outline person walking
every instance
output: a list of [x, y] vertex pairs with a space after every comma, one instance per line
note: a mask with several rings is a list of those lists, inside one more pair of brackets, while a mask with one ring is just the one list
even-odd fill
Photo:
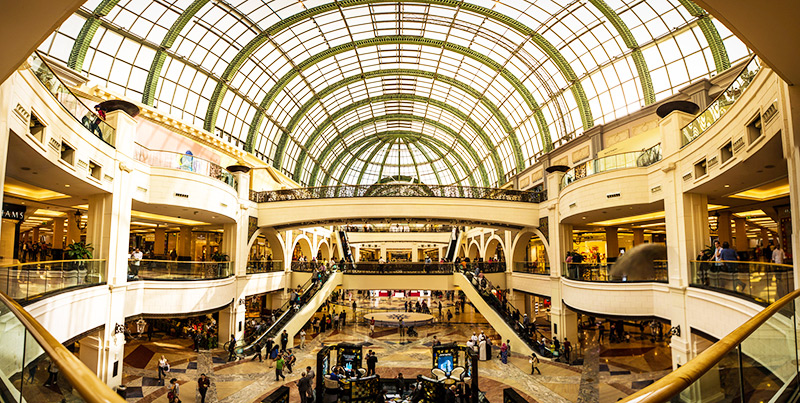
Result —
[[254, 347], [255, 351], [255, 353], [251, 361], [254, 361], [257, 357], [260, 363], [261, 361], [262, 363], [262, 347], [260, 343], [256, 343]]
[[307, 376], [307, 372], [302, 372], [301, 376], [296, 382], [299, 394], [301, 403], [305, 403], [309, 402], [308, 395], [309, 391], [311, 387], [310, 380]]
[[163, 384], [166, 376], [166, 374], [169, 370], [169, 364], [166, 358], [162, 355], [158, 362], [157, 367], [158, 365], [158, 379], [159, 383]]
[[285, 380], [285, 376], [283, 374], [283, 370], [285, 363], [284, 359], [282, 355], [278, 354], [278, 355], [275, 362], [276, 374], [276, 381], [278, 381], [282, 378], [284, 380]]
[[235, 350], [236, 342], [237, 342], [234, 335], [232, 334], [231, 333], [230, 341], [228, 346], [228, 350], [229, 354], [228, 361], [232, 361], [236, 360], [236, 355]]
[[563, 342], [564, 356], [568, 365], [571, 361], [570, 358], [572, 349], [571, 342], [565, 337]]
[[375, 327], [375, 322], [374, 315], [370, 320], [370, 337], [373, 336]]
[[540, 361], [539, 360], [535, 353], [531, 353], [531, 358], [530, 356], [529, 362], [531, 365], [531, 375], [534, 375], [534, 371], [538, 372], [540, 376], [542, 374], [541, 373], [538, 367], [537, 367]]
[[300, 343], [299, 347], [300, 349], [304, 349], [304, 346], [306, 337], [306, 333], [304, 329], [300, 331]]
[[200, 376], [197, 382], [198, 384], [198, 391], [201, 398], [200, 403], [205, 403], [206, 394], [210, 386], [210, 379], [203, 372]]
[[289, 374], [293, 373], [292, 367], [296, 360], [296, 358], [293, 354], [290, 348], [286, 352], [284, 362], [285, 362], [285, 366]]
[[48, 358], [48, 368], [47, 366], [48, 374], [48, 378], [43, 386], [57, 386], [58, 377], [59, 369], [56, 363]]
[[170, 387], [169, 385], [167, 396], [169, 403], [180, 403], [181, 401], [179, 397], [180, 391], [179, 385], [176, 378], [172, 378], [170, 381]]

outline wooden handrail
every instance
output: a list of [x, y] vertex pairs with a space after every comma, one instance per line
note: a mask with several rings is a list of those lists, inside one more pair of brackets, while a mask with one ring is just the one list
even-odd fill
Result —
[[58, 367], [62, 375], [67, 378], [70, 384], [87, 403], [125, 403], [125, 400], [104, 383], [84, 364], [72, 353], [52, 336], [42, 325], [18, 304], [4, 293], [0, 292], [0, 302], [6, 305], [38, 343], [49, 357]]
[[706, 373], [729, 353], [739, 345], [751, 334], [775, 314], [792, 301], [800, 296], [800, 290], [795, 290], [767, 307], [730, 333], [681, 367], [634, 394], [621, 401], [625, 403], [647, 403], [666, 402], [690, 386]]

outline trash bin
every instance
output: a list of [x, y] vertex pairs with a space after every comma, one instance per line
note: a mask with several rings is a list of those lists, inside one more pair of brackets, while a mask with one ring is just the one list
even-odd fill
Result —
[[117, 388], [117, 394], [123, 398], [126, 398], [127, 392], [127, 387], [124, 385], [119, 385]]

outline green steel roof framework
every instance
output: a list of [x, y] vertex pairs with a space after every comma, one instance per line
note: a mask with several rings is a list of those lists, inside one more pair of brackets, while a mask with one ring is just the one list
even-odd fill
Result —
[[[387, 142], [386, 137], [401, 137], [406, 139], [407, 143], [413, 140], [426, 146], [443, 162], [450, 172], [454, 181], [453, 184], [457, 184], [460, 178], [457, 172], [451, 163], [445, 158], [445, 154], [440, 151], [438, 147], [446, 147], [446, 144], [442, 143], [437, 147], [432, 144], [435, 138], [427, 137], [423, 134], [417, 132], [397, 130], [391, 131], [379, 132], [371, 136], [361, 138], [350, 145], [346, 152], [353, 148], [358, 147], [362, 144], [367, 143], [355, 153], [351, 153], [351, 157], [339, 175], [338, 184], [344, 184], [344, 177], [357, 159], [359, 155], [363, 155], [366, 150], [380, 142], [370, 153], [368, 157], [364, 160], [365, 163], [361, 170], [356, 183], [360, 183], [367, 168], [368, 164], [381, 149], [383, 145]], [[450, 153], [459, 163], [467, 176], [471, 186], [476, 187], [477, 185], [472, 175], [469, 175], [469, 167], [459, 154], [455, 153]], [[432, 169], [438, 184], [448, 184], [442, 181], [438, 170]], [[417, 148], [429, 162], [433, 161], [423, 147]], [[330, 182], [331, 176], [326, 176], [321, 185], [326, 187]], [[315, 186], [314, 182], [308, 186]]]
[[201, 8], [207, 4], [209, 0], [194, 0], [192, 4], [187, 8], [173, 24], [162, 41], [159, 49], [156, 54], [146, 80], [143, 95], [142, 102], [147, 105], [153, 105], [159, 76], [161, 76], [161, 71], [167, 56], [166, 50], [173, 46], [180, 33], [188, 23]]
[[[479, 170], [485, 187], [489, 187], [491, 182], [489, 181], [487, 172], [481, 162], [481, 160], [474, 148], [459, 134], [451, 128], [435, 120], [410, 114], [388, 114], [386, 115], [377, 116], [361, 121], [355, 125], [349, 127], [340, 133], [336, 138], [329, 142], [320, 154], [319, 160], [324, 162], [327, 156], [332, 150], [336, 142], [343, 141], [350, 135], [365, 127], [380, 121], [417, 121], [429, 125], [446, 133], [452, 138], [468, 152], [472, 160], [476, 162], [476, 167], [467, 173], [474, 172], [475, 168]], [[316, 183], [316, 178], [321, 167], [321, 164], [315, 164], [308, 183], [311, 184]]]
[[[259, 105], [259, 109], [267, 110], [279, 92], [304, 70], [326, 59], [342, 53], [360, 48], [381, 45], [411, 44], [445, 49], [470, 58], [483, 64], [494, 71], [500, 73], [523, 98], [531, 110], [535, 111], [537, 123], [546, 135], [543, 139], [549, 141], [545, 145], [545, 149], [550, 149], [550, 136], [545, 119], [538, 104], [529, 91], [518, 78], [494, 60], [463, 46], [449, 43], [443, 41], [413, 36], [382, 36], [339, 45], [328, 49], [297, 64], [296, 68], [285, 74], [267, 93]], [[256, 134], [259, 130], [264, 114], [256, 113], [250, 126], [246, 142], [245, 150], [252, 153]], [[213, 120], [206, 119], [206, 130], [213, 129]], [[211, 103], [209, 110], [213, 107], [219, 109]]]
[[[461, 139], [457, 139], [457, 142], [476, 163], [476, 168], [470, 168], [460, 153], [456, 152], [451, 145], [434, 136], [414, 131], [402, 130], [388, 130], [375, 133], [373, 136], [387, 136], [418, 139], [425, 142], [452, 171], [454, 184], [459, 183], [463, 178], [459, 176], [445, 156], [455, 157], [469, 181], [471, 186], [477, 186], [474, 176], [476, 171], [480, 171], [483, 187], [489, 187], [488, 177], [473, 147]], [[438, 122], [413, 115], [394, 115], [387, 119], [379, 117], [371, 118], [369, 123], [361, 124], [351, 131], [355, 132], [378, 121], [384, 121], [392, 119], [403, 119], [421, 121], [453, 135], [454, 131]], [[349, 153], [350, 148], [356, 147], [371, 136], [366, 136], [356, 141], [340, 153]], [[318, 176], [316, 172], [320, 166], [316, 166], [309, 182], [309, 186], [315, 186]], [[365, 160], [365, 165], [359, 175], [358, 182], [360, 183], [372, 158]], [[335, 144], [330, 144], [320, 155], [327, 156], [332, 150]]]
[[698, 24], [706, 38], [712, 52], [718, 73], [722, 72], [732, 67], [727, 52], [718, 31], [709, 18], [709, 14], [696, 4], [689, 0], [679, 0], [682, 5], [694, 16], [698, 18]]
[[[601, 12], [605, 17], [614, 27], [622, 40], [630, 50], [630, 60], [633, 60], [635, 66], [638, 73], [638, 79], [642, 87], [644, 104], [652, 103], [652, 83], [646, 84], [649, 79], [649, 71], [642, 55], [642, 48], [639, 48], [635, 40], [634, 35], [624, 22], [614, 10], [617, 9], [621, 13], [632, 10], [634, 6], [642, 2], [622, 2], [622, 4], [629, 7], [628, 9], [618, 6], [610, 7], [602, 0], [589, 0], [589, 3]], [[152, 104], [154, 98], [160, 72], [165, 60], [169, 57], [176, 57], [172, 55], [175, 53], [180, 57], [179, 52], [168, 51], [179, 37], [181, 32], [191, 20], [193, 15], [199, 11], [205, 4], [209, 4], [208, 0], [196, 0], [183, 11], [178, 19], [173, 24], [161, 41], [161, 48], [157, 49], [156, 56], [153, 60], [149, 70], [146, 85], [142, 92], [142, 99]], [[119, 2], [119, 7], [125, 7], [125, 2], [118, 0], [99, 0], [99, 5], [90, 13], [82, 10], [78, 14], [86, 17], [85, 22], [75, 40], [69, 56], [69, 65], [79, 70], [83, 67], [85, 57], [93, 38], [99, 27], [104, 25], [107, 15], [110, 20], [112, 17], [109, 13]], [[726, 49], [721, 37], [709, 15], [696, 5], [688, 0], [677, 0], [695, 19], [696, 26], [700, 29], [705, 37], [717, 71], [723, 71], [731, 65]], [[469, 3], [463, 1], [427, 0], [421, 0], [406, 2], [400, 2], [384, 0], [360, 1], [353, 0], [349, 1], [345, 0], [340, 2], [328, 3], [327, 6], [331, 7], [328, 11], [340, 10], [344, 7], [349, 7], [367, 4], [434, 4], [466, 10], [479, 14], [476, 10], [487, 11], [495, 14], [521, 26], [527, 26], [521, 22], [508, 16], [514, 13], [502, 13]], [[288, 28], [306, 19], [310, 18], [309, 11], [316, 10], [323, 13], [327, 11], [319, 11], [319, 7], [325, 7], [327, 5], [322, 5], [300, 13], [293, 14], [288, 18], [270, 26], [275, 27], [283, 24]], [[208, 76], [216, 83], [218, 88], [220, 84], [225, 86], [225, 90], [229, 89], [233, 91], [233, 94], [247, 102], [253, 108], [258, 109], [254, 102], [250, 101], [244, 93], [238, 92], [238, 88], [234, 87], [232, 82], [217, 79], [213, 74]], [[301, 145], [294, 140], [293, 136], [288, 135], [291, 141], [294, 141], [298, 146], [293, 152], [300, 150], [300, 153], [305, 153]], [[187, 58], [184, 63], [191, 67], [202, 66], [201, 64], [193, 62]], [[291, 131], [283, 130], [278, 137], [283, 137]], [[282, 129], [279, 123], [273, 120], [272, 123], [276, 128]], [[519, 151], [517, 147], [512, 147], [515, 154], [515, 159], [517, 159], [516, 153]], [[209, 3], [224, 3], [226, 0], [217, 0]], [[573, 96], [575, 93], [575, 86], [566, 86], [573, 91]], [[266, 114], [266, 110], [258, 110], [255, 115], [262, 113]], [[620, 4], [621, 2], [606, 0], [611, 3], [616, 4]], [[537, 29], [551, 29], [546, 25]], [[242, 63], [237, 67], [237, 71], [246, 61], [242, 60]], [[562, 55], [562, 60], [571, 68], [566, 60]], [[231, 61], [225, 71], [235, 62]], [[532, 41], [536, 38], [529, 38], [525, 41]], [[153, 47], [148, 43], [142, 43], [143, 45]], [[258, 28], [258, 24], [253, 23], [254, 28]], [[483, 26], [475, 24], [479, 30]], [[559, 65], [559, 70], [563, 70], [563, 66]], [[654, 43], [657, 43], [658, 38], [654, 38]], [[253, 150], [252, 141], [249, 149]], [[281, 148], [285, 149], [286, 141]], [[565, 5], [564, 9], [571, 13]], [[588, 77], [588, 73], [580, 77]], [[307, 156], [313, 160], [315, 156]], [[581, 117], [585, 122], [584, 115], [581, 115]], [[554, 15], [550, 18], [559, 18]], [[458, 21], [454, 16], [453, 21]], [[553, 47], [556, 51], [560, 48]], [[271, 116], [265, 116], [270, 120]], [[321, 168], [325, 172], [325, 166]], [[524, 2], [528, 5], [533, 3]], [[539, 121], [537, 118], [536, 122], [538, 125]], [[262, 155], [267, 152], [263, 150]], [[265, 31], [258, 35], [263, 35]], [[269, 41], [269, 37], [264, 40]], [[559, 118], [554, 115], [554, 119]], [[585, 29], [589, 30], [588, 25]], [[583, 79], [576, 77], [577, 80]], [[644, 47], [649, 45], [640, 45]], [[643, 71], [648, 74], [642, 74]], [[280, 49], [279, 45], [275, 46]], [[585, 93], [583, 98], [586, 99]], [[157, 40], [154, 44], [158, 44]], [[542, 112], [538, 108], [537, 111]], [[322, 97], [317, 97], [318, 100]]]
[[68, 62], [68, 66], [74, 70], [81, 71], [85, 57], [95, 33], [101, 24], [101, 18], [107, 15], [117, 4], [120, 0], [103, 0], [93, 11], [93, 16], [87, 19], [79, 34], [71, 51]]
[[603, 14], [615, 28], [620, 35], [627, 47], [632, 50], [631, 56], [634, 61], [639, 77], [643, 93], [643, 97], [646, 105], [649, 105], [655, 102], [655, 95], [652, 82], [652, 79], [643, 54], [636, 40], [628, 27], [616, 12], [603, 0], [589, 0], [590, 3], [603, 13]]
[[[460, 110], [444, 102], [416, 95], [408, 94], [385, 94], [376, 97], [364, 99], [349, 105], [333, 113], [330, 118], [318, 125], [316, 130], [309, 136], [304, 145], [305, 149], [310, 149], [312, 145], [316, 142], [319, 136], [340, 117], [350, 112], [370, 104], [388, 101], [402, 101], [427, 103], [449, 112], [465, 122], [474, 132], [476, 132], [490, 154], [494, 163], [498, 178], [498, 182], [502, 183], [505, 179], [505, 173], [495, 145], [480, 125]], [[305, 158], [305, 153], [301, 153], [295, 166], [293, 179], [299, 183], [301, 180], [302, 169]], [[518, 166], [518, 170], [522, 170], [522, 166]], [[318, 163], [324, 163], [324, 161], [318, 161]]]
[[[539, 33], [516, 20], [487, 8], [457, 0], [413, 0], [412, 3], [433, 4], [441, 6], [455, 7], [481, 15], [487, 18], [501, 22], [527, 36], [551, 58], [561, 70], [567, 81], [572, 83], [571, 87], [580, 111], [585, 130], [594, 125], [592, 116], [584, 90], [571, 67], [557, 49]], [[230, 81], [244, 62], [255, 50], [266, 42], [270, 36], [290, 27], [296, 23], [321, 14], [338, 10], [342, 7], [387, 3], [396, 3], [396, 0], [344, 0], [333, 3], [318, 6], [297, 14], [271, 26], [255, 38], [233, 59], [214, 92], [206, 117], [205, 129], [211, 131], [215, 128], [216, 117], [227, 86], [222, 83]], [[248, 135], [248, 147], [252, 148], [252, 141]], [[544, 143], [546, 151], [550, 149], [550, 143]]]
[[283, 154], [290, 135], [295, 129], [298, 123], [313, 106], [329, 95], [337, 90], [370, 78], [390, 76], [404, 76], [423, 77], [443, 82], [461, 90], [478, 100], [494, 115], [508, 135], [511, 142], [517, 167], [520, 173], [524, 168], [524, 159], [520, 149], [520, 142], [515, 130], [506, 117], [493, 102], [471, 86], [453, 78], [422, 70], [404, 69], [386, 69], [367, 72], [363, 74], [351, 76], [332, 84], [318, 92], [316, 96], [305, 103], [292, 118], [281, 136], [273, 159], [275, 166], [280, 167], [283, 161]]

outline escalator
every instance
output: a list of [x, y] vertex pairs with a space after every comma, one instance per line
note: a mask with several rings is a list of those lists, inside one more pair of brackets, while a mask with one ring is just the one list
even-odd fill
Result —
[[445, 260], [448, 262], [453, 262], [458, 249], [460, 236], [460, 232], [458, 227], [454, 226], [451, 232], [451, 235], [448, 244], [447, 250], [445, 256]]
[[[517, 322], [509, 315], [505, 313], [504, 305], [491, 292], [481, 291], [472, 283], [473, 273], [456, 271], [453, 275], [454, 277], [454, 285], [459, 287], [466, 295], [469, 300], [475, 307], [485, 318], [496, 332], [499, 333], [503, 340], [510, 340], [514, 352], [530, 355], [534, 350], [536, 346], [534, 340], [530, 338], [521, 323]], [[508, 304], [509, 309], [514, 309]], [[535, 352], [539, 353], [538, 348]]]
[[263, 347], [267, 339], [271, 338], [277, 342], [278, 337], [285, 329], [289, 335], [290, 347], [294, 337], [308, 321], [342, 281], [342, 272], [325, 273], [320, 281], [314, 282], [312, 277], [300, 287], [305, 291], [299, 297], [300, 303], [293, 308], [290, 300], [286, 302], [277, 310], [277, 320], [263, 332], [252, 338], [246, 338], [246, 344], [236, 348], [236, 355], [245, 356], [255, 354], [257, 345]]
[[350, 248], [349, 243], [346, 232], [342, 230], [338, 230], [339, 243], [342, 248], [342, 255], [344, 259], [347, 264], [346, 265], [352, 266], [354, 260]]

